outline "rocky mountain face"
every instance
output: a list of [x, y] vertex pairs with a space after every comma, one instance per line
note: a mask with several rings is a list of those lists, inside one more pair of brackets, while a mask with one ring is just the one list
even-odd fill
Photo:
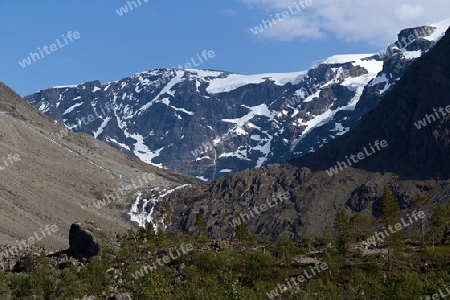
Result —
[[[360, 122], [348, 133], [328, 143], [313, 153], [285, 163], [269, 165], [256, 169], [246, 170], [174, 192], [165, 199], [175, 207], [171, 228], [182, 228], [193, 234], [199, 229], [194, 225], [198, 212], [205, 214], [210, 237], [232, 237], [237, 224], [245, 222], [249, 232], [262, 237], [275, 237], [281, 234], [286, 234], [296, 239], [309, 235], [318, 234], [331, 227], [337, 208], [342, 205], [349, 212], [360, 212], [365, 215], [376, 215], [376, 208], [380, 200], [384, 185], [388, 185], [398, 199], [401, 209], [410, 208], [415, 197], [428, 196], [438, 204], [448, 203], [450, 195], [450, 28], [439, 43], [410, 66], [402, 76], [401, 80], [387, 92], [376, 108], [364, 116]], [[241, 213], [241, 220], [235, 217]]]
[[147, 163], [206, 179], [212, 179], [249, 168], [259, 167], [271, 163], [280, 162], [312, 152], [345, 133], [358, 124], [363, 116], [374, 109], [387, 91], [391, 89], [415, 60], [434, 46], [450, 23], [449, 19], [433, 25], [403, 30], [399, 33], [397, 42], [380, 54], [339, 55], [314, 63], [309, 70], [295, 73], [279, 74], [263, 74], [247, 76], [218, 71], [185, 69], [161, 69], [140, 73], [128, 78], [104, 84], [98, 81], [76, 85], [47, 89], [26, 97], [27, 101], [54, 120], [75, 132], [85, 132], [125, 153], [133, 155]]
[[21, 98], [11, 89], [0, 83], [0, 202], [2, 206], [0, 213], [0, 265], [10, 257], [36, 245], [50, 249], [58, 249], [67, 248], [67, 233], [72, 222], [83, 220], [92, 220], [111, 232], [123, 232], [132, 227], [129, 213], [130, 199], [134, 200], [134, 191], [155, 188], [171, 188], [200, 181], [194, 178], [157, 168], [125, 154], [86, 134], [74, 133], [69, 132]]

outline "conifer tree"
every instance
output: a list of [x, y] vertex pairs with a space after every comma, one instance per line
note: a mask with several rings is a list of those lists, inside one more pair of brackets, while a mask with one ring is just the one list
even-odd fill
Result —
[[203, 214], [200, 211], [196, 216], [196, 221], [195, 219], [194, 225], [198, 227], [201, 238], [202, 237], [208, 238], [208, 227]]
[[401, 211], [397, 199], [395, 198], [387, 185], [385, 185], [384, 188], [382, 197], [379, 208], [379, 212], [380, 214], [379, 219], [384, 226], [394, 225], [397, 221], [398, 216], [399, 218]]
[[340, 252], [344, 253], [347, 251], [350, 238], [350, 231], [349, 233], [350, 226], [348, 218], [345, 213], [343, 209], [339, 207], [334, 220], [334, 228], [337, 232], [337, 247]]
[[[399, 205], [397, 199], [395, 198], [387, 185], [385, 184], [382, 197], [379, 208], [379, 214], [380, 212], [379, 221], [386, 227], [390, 226], [397, 224], [397, 220], [401, 213]], [[405, 233], [403, 229], [402, 231], [387, 235], [384, 241], [388, 243], [388, 258], [389, 268], [391, 268], [391, 254], [392, 250], [400, 250], [402, 244], [401, 240], [405, 238]]]
[[239, 213], [236, 215], [236, 219], [241, 220], [240, 224], [236, 225], [235, 230], [235, 234], [239, 237], [240, 241], [246, 240], [249, 236], [245, 222], [243, 217], [241, 213]]
[[371, 230], [370, 220], [362, 215], [361, 213], [356, 213], [351, 217], [349, 226], [350, 228], [350, 234], [353, 240], [356, 242], [367, 239], [367, 238], [370, 234]]

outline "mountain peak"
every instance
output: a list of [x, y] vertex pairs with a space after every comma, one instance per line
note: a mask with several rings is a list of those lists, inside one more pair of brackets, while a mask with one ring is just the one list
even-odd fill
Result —
[[[211, 179], [247, 168], [260, 167], [265, 164], [283, 161], [315, 151], [333, 139], [347, 132], [360, 121], [363, 116], [375, 108], [380, 100], [398, 81], [413, 62], [436, 43], [420, 38], [432, 32], [426, 29], [423, 35], [413, 29], [407, 29], [399, 35], [400, 43], [392, 45], [383, 54], [352, 54], [332, 56], [315, 63], [309, 70], [289, 73], [272, 73], [245, 75], [213, 70], [183, 69], [164, 68], [142, 72], [120, 80], [103, 84], [97, 81], [70, 87], [45, 90], [27, 97], [28, 101], [59, 123], [75, 131], [82, 131], [104, 141], [126, 153], [133, 155], [150, 164], [171, 169], [204, 179]], [[438, 27], [428, 27], [437, 34], [445, 22], [440, 22]], [[91, 115], [91, 122], [81, 121]], [[401, 44], [406, 37], [409, 44]]]

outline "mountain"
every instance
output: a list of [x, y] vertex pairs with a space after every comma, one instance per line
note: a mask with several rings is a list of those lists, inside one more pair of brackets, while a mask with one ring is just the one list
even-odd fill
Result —
[[[37, 110], [4, 84], [0, 83], [0, 199], [2, 206], [0, 213], [0, 245], [18, 246], [19, 241], [27, 240], [31, 237], [37, 245], [53, 249], [67, 248], [67, 235], [70, 225], [79, 220], [91, 220], [112, 232], [123, 232], [131, 228], [128, 202], [135, 188], [139, 190], [173, 188], [185, 184], [194, 183], [199, 180], [158, 168], [144, 163], [137, 158], [128, 156], [98, 140], [88, 135], [79, 133], [71, 133]], [[45, 233], [53, 225], [56, 232]], [[0, 266], [4, 257], [0, 256]]]
[[285, 161], [315, 151], [335, 138], [344, 134], [360, 122], [361, 118], [376, 107], [383, 95], [395, 85], [414, 61], [433, 47], [450, 24], [450, 19], [435, 24], [402, 30], [398, 35], [397, 41], [380, 54], [338, 55], [314, 63], [309, 70], [283, 74], [240, 75], [222, 71], [183, 69], [157, 69], [105, 84], [95, 81], [72, 86], [56, 87], [40, 91], [24, 98], [29, 102], [58, 123], [75, 132], [85, 132], [125, 153], [133, 155], [147, 163], [204, 179], [212, 179], [249, 168], [260, 167], [267, 164]]
[[199, 229], [194, 224], [198, 213], [202, 213], [207, 221], [210, 238], [233, 237], [235, 226], [243, 221], [235, 218], [240, 213], [249, 231], [261, 237], [274, 237], [284, 234], [296, 239], [325, 232], [327, 228], [332, 228], [332, 223], [338, 207], [345, 207], [348, 213], [359, 212], [366, 216], [377, 215], [376, 209], [382, 196], [384, 185], [390, 186], [402, 209], [411, 208], [416, 197], [425, 196], [432, 198], [436, 204], [448, 203], [450, 195], [450, 28], [436, 46], [416, 60], [406, 71], [398, 82], [384, 96], [376, 108], [364, 116], [358, 124], [346, 134], [330, 142], [311, 154], [279, 164], [274, 164], [255, 169], [249, 169], [173, 193], [164, 199], [173, 205], [174, 216], [171, 228], [182, 228], [193, 234]]

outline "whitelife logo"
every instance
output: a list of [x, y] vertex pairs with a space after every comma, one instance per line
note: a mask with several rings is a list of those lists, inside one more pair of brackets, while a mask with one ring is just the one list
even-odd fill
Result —
[[238, 218], [234, 218], [231, 222], [230, 220], [228, 224], [234, 228], [242, 223], [245, 223], [245, 219], [249, 220], [255, 217], [253, 213], [254, 210], [258, 215], [268, 210], [268, 208], [272, 208], [274, 207], [279, 203], [283, 202], [283, 200], [289, 200], [290, 198], [290, 194], [289, 192], [285, 192], [283, 193], [279, 193], [278, 196], [279, 202], [277, 202], [277, 198], [273, 198], [274, 203], [270, 203], [269, 199], [266, 199], [267, 206], [266, 204], [262, 204], [259, 206], [260, 210], [259, 212], [256, 206], [251, 209], [246, 213], [242, 215], [241, 213], [238, 214]]
[[81, 37], [80, 32], [76, 31], [72, 33], [72, 31], [67, 32], [67, 37], [63, 34], [62, 36], [65, 43], [65, 44], [61, 43], [61, 42], [58, 37], [56, 40], [56, 44], [54, 43], [49, 46], [49, 47], [45, 45], [42, 50], [39, 46], [38, 48], [38, 52], [40, 53], [36, 53], [30, 52], [29, 56], [21, 61], [19, 61], [19, 65], [23, 68], [27, 66], [31, 65], [32, 62], [37, 62], [35, 61], [39, 60], [45, 56], [43, 52], [43, 49], [47, 55], [48, 55], [64, 47], [70, 43], [66, 40], [69, 39], [71, 43], [75, 40], [79, 39]]
[[[128, 7], [131, 11], [135, 8], [138, 8], [136, 1], [127, 1], [127, 5], [123, 6], [116, 10], [116, 11], [119, 16], [123, 16], [123, 15], [128, 13], [129, 12]], [[139, 6], [142, 6], [141, 0], [138, 0], [137, 1], [139, 4]], [[145, 3], [149, 2], [149, 0], [142, 0]], [[133, 7], [134, 4], [134, 8]]]
[[365, 241], [361, 243], [367, 246], [368, 246], [374, 243], [375, 243], [376, 238], [379, 242], [383, 242], [389, 235], [388, 229], [393, 234], [397, 233], [396, 232], [404, 229], [420, 219], [422, 219], [425, 217], [425, 213], [422, 211], [414, 211], [411, 213], [411, 217], [408, 213], [407, 215], [408, 219], [409, 222], [405, 222], [404, 218], [400, 218], [402, 223], [397, 223], [394, 225], [390, 225], [383, 231], [377, 232], [372, 236], [370, 237]]
[[143, 267], [138, 271], [134, 272], [131, 276], [136, 280], [144, 276], [144, 271], [148, 276], [148, 269], [150, 269], [150, 271], [156, 270], [158, 266], [155, 264], [158, 263], [161, 268], [164, 264], [168, 264], [172, 260], [179, 258], [182, 254], [186, 254], [193, 250], [194, 250], [194, 248], [192, 244], [186, 243], [188, 244], [182, 244], [180, 245], [180, 249], [182, 253], [181, 254], [177, 248], [176, 251], [178, 255], [174, 255], [173, 250], [169, 250], [169, 255], [165, 255], [161, 260], [160, 258], [156, 259], [156, 262], [153, 262], [153, 265], [147, 265]]
[[[274, 298], [279, 296], [283, 293], [294, 287], [291, 285], [291, 281], [295, 286], [302, 282], [315, 276], [328, 269], [328, 265], [325, 263], [320, 263], [322, 264], [317, 264], [313, 267], [310, 267], [310, 274], [309, 275], [307, 270], [304, 270], [304, 275], [298, 275], [296, 279], [296, 277], [291, 277], [290, 279], [286, 279], [286, 284], [279, 284], [278, 283], [277, 288], [266, 293], [269, 299], [274, 299]], [[297, 278], [298, 282], [295, 282]]]
[[[143, 188], [147, 185], [148, 185], [150, 181], [154, 180], [156, 177], [154, 173], [143, 173], [142, 178], [145, 183], [145, 184], [139, 179], [138, 178], [139, 184], [135, 184], [134, 180], [131, 180], [131, 184], [130, 184], [118, 189], [118, 191], [114, 190], [113, 189], [114, 193], [109, 195], [103, 195], [105, 196], [103, 200], [95, 201], [93, 203], [96, 208], [99, 209], [113, 202], [113, 201], [120, 202], [122, 198], [120, 196], [118, 192], [123, 196], [127, 196], [127, 193], [131, 193], [131, 191], [136, 190]], [[115, 193], [116, 197], [114, 195]]]
[[[447, 285], [447, 286], [438, 290], [438, 291], [439, 292], [432, 295], [428, 295], [424, 297], [426, 298], [421, 297], [420, 299], [431, 300], [438, 300], [446, 298], [448, 296], [450, 296], [450, 289], [449, 291], [450, 285]], [[447, 294], [444, 292], [443, 291], [444, 288], [447, 293]]]
[[2, 252], [0, 252], [0, 258], [6, 258], [10, 255], [16, 255], [22, 250], [32, 245], [50, 235], [57, 232], [58, 228], [56, 224], [52, 224], [54, 225], [46, 225], [44, 229], [40, 228], [41, 234], [40, 236], [37, 232], [34, 232], [34, 236], [30, 236], [27, 240], [23, 239], [20, 241], [15, 240], [17, 244], [16, 246], [12, 246], [8, 249]]
[[21, 161], [20, 155], [18, 154], [13, 154], [15, 155], [9, 154], [7, 159], [4, 158], [6, 157], [2, 157], [3, 163], [0, 163], [0, 171], [4, 170], [8, 167], [13, 165], [16, 161], [17, 162]]
[[[430, 28], [426, 28], [421, 30], [415, 29], [413, 31], [414, 35], [410, 34], [407, 39], [403, 36], [400, 42], [400, 40], [395, 42], [395, 44], [394, 44], [397, 48], [401, 50], [406, 48], [415, 41], [422, 37], [427, 36], [433, 33], [433, 30]], [[378, 52], [378, 55], [383, 56], [387, 54], [385, 50]]]
[[435, 110], [434, 115], [432, 114], [428, 115], [427, 113], [425, 116], [426, 117], [421, 120], [418, 120], [418, 122], [415, 122], [414, 124], [418, 130], [424, 127], [433, 122], [435, 122], [440, 119], [440, 114], [439, 116], [438, 110], [441, 114], [443, 119], [444, 119], [446, 115], [450, 113], [450, 105], [447, 105], [445, 108], [445, 112], [443, 107], [440, 107], [436, 112]]
[[360, 152], [356, 155], [351, 154], [349, 159], [348, 156], [345, 156], [346, 160], [346, 162], [341, 162], [337, 161], [337, 165], [336, 165], [328, 170], [325, 170], [328, 175], [331, 176], [338, 173], [340, 168], [341, 172], [344, 168], [350, 167], [352, 165], [351, 160], [354, 164], [364, 159], [368, 156], [370, 156], [376, 152], [374, 148], [375, 147], [378, 151], [388, 146], [388, 144], [386, 140], [382, 140], [380, 143], [377, 139], [374, 143], [374, 146], [370, 143], [369, 142], [369, 146], [372, 151], [373, 152], [369, 152], [366, 148], [365, 146], [363, 149], [364, 153]]
[[[294, 2], [296, 10], [293, 10], [291, 6], [288, 7], [289, 11], [284, 11], [280, 14], [281, 13], [276, 13], [275, 16], [279, 22], [280, 22], [296, 14], [301, 12], [301, 10], [312, 5], [312, 0], [301, 0], [297, 2]], [[250, 29], [254, 35], [256, 35], [263, 32], [264, 30], [269, 28], [277, 24], [277, 23], [273, 16], [271, 14], [270, 16], [271, 20], [262, 20], [260, 24], [261, 25], [255, 26], [256, 27]]]
[[[197, 57], [198, 61], [193, 57], [191, 57], [190, 62], [188, 62], [183, 65], [179, 64], [177, 68], [173, 65], [171, 69], [178, 69], [182, 70], [185, 69], [190, 69], [193, 67], [197, 67], [204, 63], [208, 61], [208, 58], [211, 59], [215, 57], [215, 52], [212, 50], [206, 51], [208, 50], [203, 50], [201, 56], [197, 52]], [[160, 78], [155, 82], [155, 86], [158, 87], [163, 84], [165, 84], [171, 80], [174, 77], [172, 72], [167, 74], [166, 74], [161, 78]]]

